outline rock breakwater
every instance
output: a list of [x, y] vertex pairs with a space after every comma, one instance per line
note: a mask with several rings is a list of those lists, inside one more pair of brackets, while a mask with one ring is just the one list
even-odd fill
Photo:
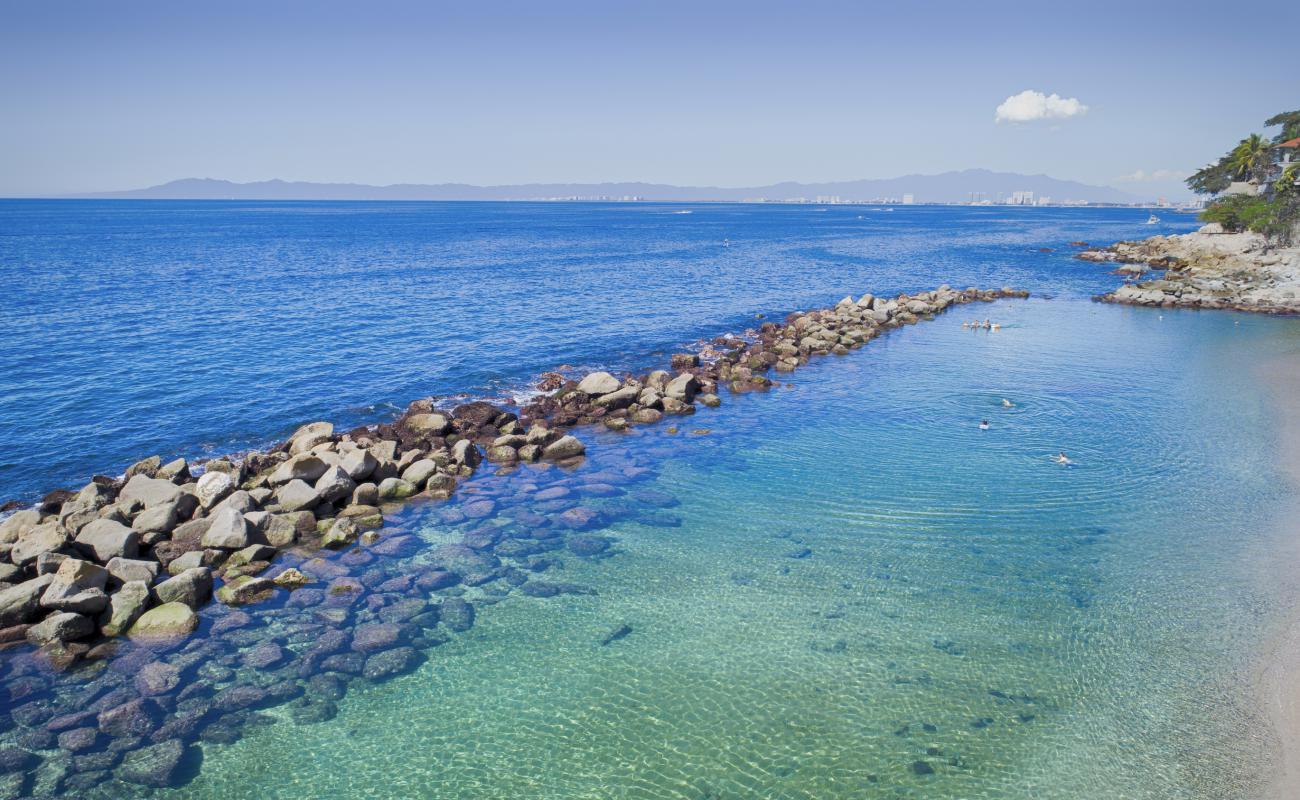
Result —
[[1169, 308], [1173, 307], [1219, 309], [1278, 314], [1300, 313], [1300, 248], [1270, 248], [1264, 237], [1254, 233], [1225, 234], [1215, 225], [1208, 225], [1195, 233], [1171, 236], [1156, 236], [1144, 240], [1120, 242], [1104, 249], [1083, 251], [1078, 258], [1094, 262], [1119, 264], [1118, 273], [1141, 277], [1152, 270], [1164, 270], [1158, 278], [1128, 282], [1114, 291], [1093, 298], [1101, 302]]

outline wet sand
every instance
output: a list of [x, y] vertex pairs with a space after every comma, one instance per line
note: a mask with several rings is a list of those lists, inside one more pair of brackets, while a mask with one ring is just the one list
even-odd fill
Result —
[[[1277, 768], [1268, 797], [1280, 799], [1300, 798], [1300, 608], [1295, 608], [1274, 639], [1267, 644], [1256, 678], [1275, 732]], [[1272, 570], [1294, 591], [1300, 583], [1297, 567], [1300, 563], [1300, 350], [1273, 361], [1263, 378], [1274, 396], [1279, 418], [1278, 464], [1297, 492], [1284, 509], [1280, 517], [1286, 545]]]

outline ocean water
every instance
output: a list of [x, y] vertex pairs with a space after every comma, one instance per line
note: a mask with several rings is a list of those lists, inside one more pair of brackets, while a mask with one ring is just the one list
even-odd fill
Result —
[[[1288, 491], [1276, 466], [1275, 401], [1259, 378], [1274, 359], [1300, 346], [1297, 320], [1208, 312], [1167, 312], [1092, 304], [1087, 297], [1116, 282], [1103, 268], [1070, 259], [1070, 239], [1107, 241], [1145, 233], [1136, 211], [901, 208], [892, 213], [840, 208], [701, 207], [653, 222], [656, 207], [323, 206], [353, 253], [367, 224], [350, 215], [452, 215], [461, 234], [487, 244], [511, 215], [563, 230], [567, 248], [538, 231], [533, 264], [595, 274], [551, 283], [459, 274], [436, 286], [465, 300], [428, 316], [413, 313], [438, 292], [411, 276], [387, 286], [402, 313], [383, 307], [380, 287], [296, 288], [325, 328], [362, 313], [357, 293], [374, 293], [370, 320], [405, 320], [390, 350], [367, 348], [382, 402], [432, 393], [508, 391], [555, 362], [636, 366], [689, 339], [746, 326], [755, 315], [829, 303], [844, 293], [972, 284], [1022, 286], [1054, 297], [971, 305], [889, 334], [846, 356], [819, 359], [768, 393], [727, 397], [722, 407], [624, 434], [581, 429], [589, 454], [581, 467], [481, 471], [448, 503], [409, 506], [390, 517], [379, 544], [340, 554], [289, 553], [282, 559], [318, 579], [310, 588], [237, 613], [211, 605], [199, 634], [180, 648], [156, 652], [126, 644], [100, 667], [53, 677], [11, 649], [1, 663], [0, 753], [21, 747], [42, 760], [0, 788], [37, 796], [211, 798], [1080, 798], [1250, 798], [1261, 793], [1275, 742], [1249, 681], [1260, 647], [1297, 599], [1272, 577]], [[182, 684], [147, 701], [187, 748], [170, 787], [152, 790], [118, 780], [144, 739], [102, 737], [71, 759], [40, 732], [53, 715], [110, 708], [140, 695], [136, 677], [153, 660], [174, 666]], [[272, 391], [264, 424], [241, 433], [250, 442], [346, 404], [358, 420], [384, 413], [345, 400], [340, 354], [314, 350], [333, 369], [292, 384], [306, 413]], [[460, 541], [506, 568], [498, 581], [429, 590], [418, 583]], [[251, 412], [194, 373], [174, 371], [171, 392], [210, 392], [213, 408], [166, 407], [196, 427]], [[375, 625], [393, 625], [404, 668], [383, 680], [354, 675]], [[210, 360], [235, 359], [178, 307], [173, 347], [211, 346]], [[290, 214], [294, 231], [316, 206], [230, 206], [230, 216]], [[598, 252], [630, 251], [640, 236], [637, 272], [601, 273]], [[601, 512], [594, 531], [567, 531], [560, 514], [578, 505]], [[247, 326], [299, 313], [292, 301], [240, 313]], [[274, 375], [276, 358], [251, 345], [242, 352], [246, 370]], [[482, 316], [497, 297], [527, 296], [530, 312]], [[578, 536], [604, 536], [611, 547], [599, 556], [577, 556]], [[438, 358], [459, 334], [480, 363]], [[231, 440], [215, 436], [172, 439], [170, 453]], [[142, 212], [200, 216], [203, 205], [165, 204]], [[357, 321], [348, 336], [378, 343], [385, 334]], [[445, 249], [481, 266], [481, 253], [462, 242]], [[975, 316], [1003, 323], [997, 332], [961, 328]], [[230, 252], [205, 256], [235, 269], [252, 269]], [[293, 325], [277, 329], [282, 352], [295, 348]], [[12, 429], [25, 442], [41, 441], [29, 420]], [[476, 610], [468, 628], [452, 610], [462, 600]], [[324, 283], [353, 262], [337, 254]], [[267, 264], [273, 255], [251, 245], [248, 259]], [[1064, 468], [1050, 459], [1062, 450], [1076, 462]]]
[[496, 396], [527, 389], [531, 377], [560, 365], [625, 367], [654, 362], [656, 354], [697, 338], [744, 328], [760, 313], [771, 315], [833, 302], [847, 293], [929, 290], [946, 281], [955, 286], [1003, 284], [1079, 298], [1114, 286], [1105, 269], [1072, 259], [1071, 240], [1102, 242], [1193, 228], [1194, 216], [1169, 214], [1160, 226], [1145, 226], [1144, 210], [903, 207], [887, 212], [854, 206], [670, 205], [646, 204], [0, 201], [0, 376], [0, 498], [33, 499], [54, 488], [81, 486], [95, 473], [118, 474], [143, 455], [219, 455], [269, 443], [306, 420], [326, 418], [348, 425], [387, 419], [415, 398], [462, 393]]

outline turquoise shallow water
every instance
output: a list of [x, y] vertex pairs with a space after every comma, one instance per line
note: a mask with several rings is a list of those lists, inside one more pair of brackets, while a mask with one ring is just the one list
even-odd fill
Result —
[[[1274, 408], [1256, 377], [1263, 364], [1300, 346], [1297, 321], [1211, 313], [1162, 313], [1069, 300], [1033, 300], [964, 308], [795, 372], [792, 388], [735, 398], [720, 409], [631, 434], [585, 432], [591, 457], [575, 472], [531, 469], [476, 478], [446, 507], [411, 509], [394, 523], [423, 542], [400, 556], [353, 562], [352, 571], [405, 575], [430, 562], [431, 547], [489, 529], [526, 541], [525, 512], [549, 515], [574, 502], [604, 510], [615, 545], [604, 559], [553, 553], [544, 580], [579, 584], [596, 592], [533, 598], [500, 582], [454, 589], [479, 608], [473, 629], [442, 634], [415, 671], [376, 685], [353, 681], [331, 720], [301, 725], [285, 706], [270, 708], [233, 743], [204, 742], [194, 780], [157, 796], [183, 798], [419, 797], [656, 798], [1213, 798], [1254, 796], [1267, 774], [1271, 734], [1245, 679], [1256, 651], [1295, 598], [1261, 579], [1278, 547], [1275, 515], [1287, 496], [1275, 465]], [[259, 609], [257, 635], [304, 652], [319, 631], [303, 623], [312, 609]], [[341, 625], [356, 625], [403, 596], [369, 589]], [[998, 333], [963, 330], [960, 321], [976, 314], [1003, 322]], [[140, 788], [109, 781], [86, 796], [141, 794]], [[244, 639], [213, 655], [228, 664], [251, 645]], [[632, 632], [603, 646], [599, 639], [624, 623]], [[1065, 469], [1048, 458], [1062, 449], [1078, 463]]]

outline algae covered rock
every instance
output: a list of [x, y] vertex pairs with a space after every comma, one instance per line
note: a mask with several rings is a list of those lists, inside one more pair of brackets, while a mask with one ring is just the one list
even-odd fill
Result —
[[270, 579], [250, 576], [240, 576], [226, 583], [216, 591], [216, 598], [227, 605], [235, 606], [250, 604], [263, 601], [271, 596], [276, 588], [274, 583]]
[[194, 610], [184, 603], [178, 602], [170, 602], [155, 607], [142, 614], [129, 629], [128, 636], [134, 639], [166, 639], [187, 636], [198, 627], [199, 620]]

